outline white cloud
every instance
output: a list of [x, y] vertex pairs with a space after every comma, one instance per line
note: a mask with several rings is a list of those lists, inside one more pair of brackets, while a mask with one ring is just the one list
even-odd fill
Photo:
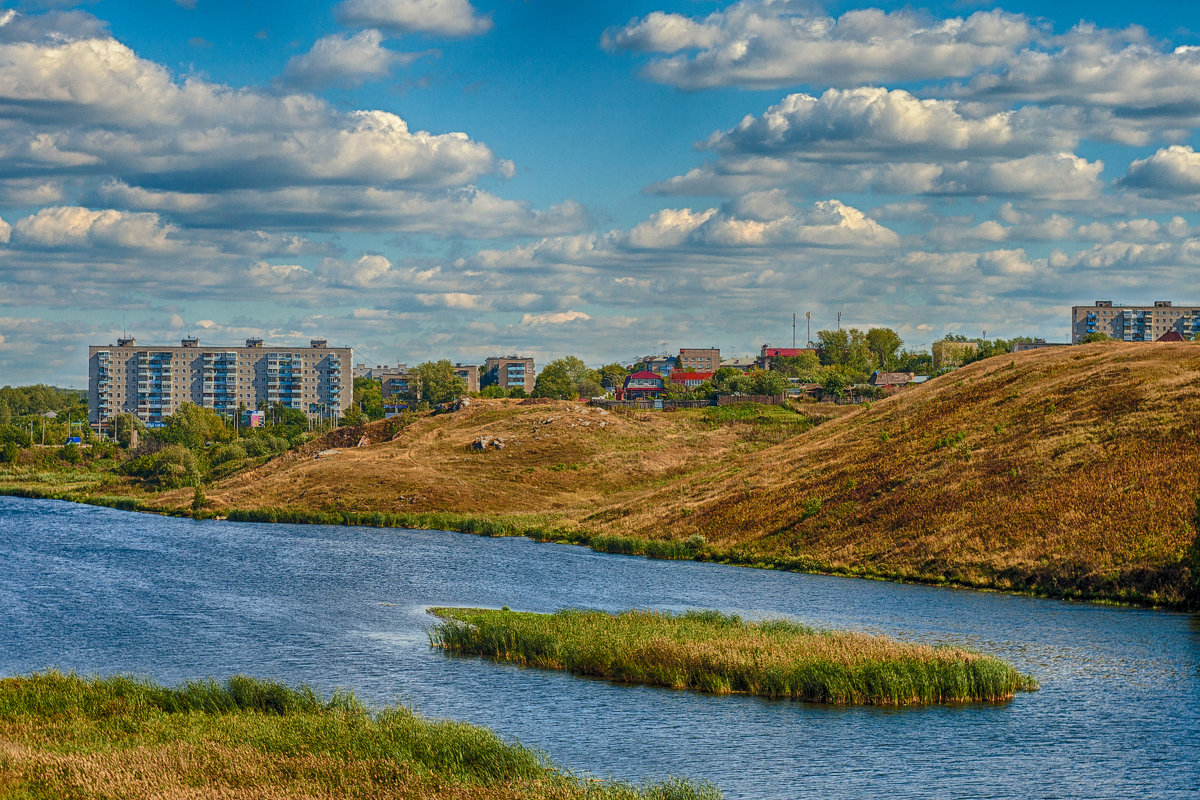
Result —
[[1160, 150], [1147, 158], [1136, 160], [1131, 163], [1125, 176], [1120, 180], [1120, 184], [1149, 194], [1170, 195], [1200, 195], [1200, 155], [1189, 145], [1174, 145]]
[[344, 25], [369, 26], [401, 32], [417, 32], [440, 36], [461, 37], [478, 35], [490, 31], [493, 25], [490, 15], [480, 15], [467, 0], [344, 0], [335, 9], [336, 18]]
[[593, 319], [588, 313], [577, 311], [567, 311], [563, 312], [551, 312], [535, 314], [527, 313], [523, 315], [519, 324], [523, 326], [534, 326], [559, 325], [579, 321], [589, 321]]
[[18, 243], [24, 246], [55, 248], [75, 248], [97, 246], [164, 251], [177, 246], [168, 239], [175, 229], [171, 226], [163, 224], [157, 214], [124, 212], [108, 209], [99, 211], [80, 207], [62, 206], [43, 208], [35, 214], [18, 220], [15, 226]]
[[818, 98], [807, 94], [791, 94], [758, 117], [748, 116], [734, 129], [713, 134], [704, 147], [726, 154], [796, 155], [808, 159], [861, 161], [873, 159], [935, 157], [939, 160], [957, 155], [988, 156], [1054, 151], [1075, 146], [1077, 136], [1055, 127], [1057, 120], [1038, 108], [968, 116], [955, 101], [916, 98], [907, 91], [867, 87], [845, 90], [829, 89]]
[[647, 188], [648, 192], [669, 195], [705, 195], [756, 192], [777, 187], [801, 187], [810, 192], [871, 192], [900, 195], [1025, 197], [1052, 200], [1081, 200], [1096, 197], [1103, 188], [1099, 180], [1104, 162], [1092, 162], [1071, 153], [1046, 153], [1010, 159], [983, 158], [942, 163], [891, 161], [852, 163], [804, 160], [800, 157], [728, 156]]
[[382, 47], [383, 33], [374, 29], [367, 29], [351, 36], [331, 35], [319, 39], [308, 52], [290, 59], [284, 69], [283, 78], [289, 84], [305, 88], [313, 88], [327, 85], [356, 86], [367, 80], [376, 80], [388, 77], [394, 65], [406, 66], [419, 57], [419, 53], [402, 53]]
[[1026, 17], [998, 11], [978, 12], [964, 18], [932, 19], [910, 11], [852, 10], [837, 18], [811, 14], [794, 3], [765, 0], [745, 0], [699, 20], [660, 11], [606, 32], [601, 43], [609, 50], [621, 49], [676, 54], [651, 61], [643, 72], [649, 79], [685, 89], [737, 86], [766, 88], [796, 84], [851, 86], [869, 83], [966, 76], [1004, 60], [1037, 33]]
[[327, 258], [322, 261], [317, 271], [318, 275], [337, 285], [368, 287], [376, 285], [392, 270], [392, 264], [388, 259], [378, 254], [364, 254], [354, 261], [348, 262], [337, 259]]
[[6, 244], [10, 241], [12, 229], [11, 225], [10, 225], [1, 218], [0, 219], [0, 244]]

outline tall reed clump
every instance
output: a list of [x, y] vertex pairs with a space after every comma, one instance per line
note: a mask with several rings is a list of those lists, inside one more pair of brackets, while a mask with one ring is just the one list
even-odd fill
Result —
[[225, 682], [197, 681], [170, 688], [124, 677], [90, 678], [48, 672], [0, 681], [0, 797], [223, 797], [246, 796], [281, 798], [443, 798], [593, 800], [719, 800], [720, 794], [710, 785], [678, 780], [643, 786], [607, 781], [588, 781], [555, 768], [539, 752], [503, 740], [485, 728], [460, 723], [427, 721], [403, 706], [369, 712], [348, 693], [325, 699], [313, 691], [237, 675]]
[[625, 682], [723, 694], [740, 693], [834, 704], [909, 705], [930, 703], [1007, 700], [1017, 691], [1037, 689], [1037, 681], [996, 658], [961, 649], [904, 643], [884, 636], [816, 630], [780, 619], [750, 623], [713, 611], [672, 614], [649, 611], [630, 611], [615, 615], [595, 611], [565, 610], [552, 614], [437, 607], [430, 611], [443, 619], [429, 633], [432, 646], [508, 662]]

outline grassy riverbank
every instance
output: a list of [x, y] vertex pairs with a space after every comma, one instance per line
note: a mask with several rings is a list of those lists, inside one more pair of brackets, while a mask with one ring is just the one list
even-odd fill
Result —
[[681, 616], [636, 610], [613, 616], [602, 612], [570, 610], [549, 614], [437, 607], [430, 611], [443, 619], [430, 632], [431, 643], [447, 650], [545, 669], [555, 669], [623, 682], [725, 694], [740, 693], [825, 703], [891, 705], [1006, 700], [1017, 691], [1037, 689], [1037, 681], [995, 658], [955, 648], [908, 644], [886, 637], [855, 633], [820, 631], [780, 620], [751, 623], [715, 612], [690, 612]]
[[504, 741], [486, 729], [461, 723], [427, 721], [402, 706], [371, 713], [347, 694], [325, 700], [308, 690], [296, 690], [274, 683], [236, 676], [223, 685], [209, 681], [168, 688], [124, 678], [87, 679], [51, 672], [27, 677], [0, 679], [0, 798], [30, 800], [68, 797], [105, 798], [158, 797], [221, 798], [364, 798], [479, 799], [715, 800], [720, 794], [706, 785], [677, 781], [641, 787], [616, 782], [583, 780], [562, 772], [535, 751]]

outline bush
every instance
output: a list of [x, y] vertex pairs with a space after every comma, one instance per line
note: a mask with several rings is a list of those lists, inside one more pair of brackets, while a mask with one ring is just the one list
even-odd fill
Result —
[[162, 488], [170, 489], [192, 484], [199, 480], [202, 473], [201, 464], [194, 453], [181, 445], [170, 445], [155, 453], [138, 457], [126, 463], [122, 470], [125, 474], [137, 477]]
[[4, 445], [0, 455], [5, 463], [11, 464], [15, 464], [20, 454], [20, 448], [13, 442], [9, 442]]
[[233, 461], [239, 461], [247, 458], [248, 454], [246, 448], [237, 443], [225, 443], [214, 446], [209, 452], [209, 461], [214, 466]]
[[71, 442], [60, 449], [59, 454], [60, 459], [71, 464], [78, 464], [82, 458], [79, 446], [73, 442]]
[[282, 437], [266, 434], [260, 434], [242, 439], [241, 446], [246, 456], [251, 457], [256, 457], [284, 452], [289, 448], [288, 440]]

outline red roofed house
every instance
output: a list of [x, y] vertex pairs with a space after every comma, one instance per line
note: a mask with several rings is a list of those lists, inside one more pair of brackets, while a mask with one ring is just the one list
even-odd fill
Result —
[[673, 370], [670, 374], [670, 381], [672, 384], [682, 386], [689, 389], [695, 388], [712, 379], [714, 372], [687, 372], [679, 370]]
[[1160, 336], [1156, 341], [1159, 342], [1183, 342], [1188, 341], [1180, 333], [1174, 330], [1170, 330]]
[[627, 376], [622, 387], [616, 390], [616, 400], [630, 400], [650, 398], [658, 398], [664, 391], [664, 383], [661, 375], [647, 370], [643, 370]]

